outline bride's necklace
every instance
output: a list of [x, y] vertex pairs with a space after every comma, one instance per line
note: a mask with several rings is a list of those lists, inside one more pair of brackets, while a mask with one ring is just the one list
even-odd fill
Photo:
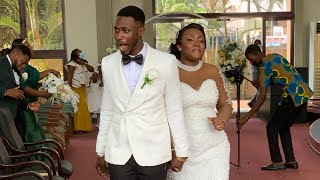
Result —
[[203, 63], [200, 59], [199, 63], [195, 66], [190, 66], [180, 63], [182, 62], [178, 60], [178, 67], [184, 70], [189, 72], [193, 72], [197, 71], [202, 67]]

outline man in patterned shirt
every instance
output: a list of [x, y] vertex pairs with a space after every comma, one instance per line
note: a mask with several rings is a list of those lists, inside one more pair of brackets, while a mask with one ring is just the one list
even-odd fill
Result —
[[[259, 47], [255, 45], [249, 45], [246, 50], [245, 55], [252, 65], [259, 67], [259, 79], [252, 84], [259, 89], [259, 96], [256, 102], [248, 113], [237, 122], [238, 126], [242, 127], [252, 116], [253, 114], [257, 112], [264, 102], [266, 98], [267, 88], [271, 85], [276, 85], [282, 88], [283, 92], [276, 110], [275, 111], [267, 125], [267, 134], [270, 154], [272, 163], [261, 168], [263, 170], [283, 170], [287, 168], [297, 169], [298, 165], [295, 159], [292, 144], [290, 129], [294, 122], [296, 117], [306, 104], [308, 100], [313, 94], [312, 90], [310, 89], [308, 85], [294, 67], [290, 65], [288, 61], [282, 56], [275, 53], [266, 55], [262, 53]], [[278, 136], [280, 136], [282, 146], [285, 156], [286, 163], [282, 162], [278, 141]]]

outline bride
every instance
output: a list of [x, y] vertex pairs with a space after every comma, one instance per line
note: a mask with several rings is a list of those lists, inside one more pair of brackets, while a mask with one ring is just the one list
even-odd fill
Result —
[[228, 94], [228, 89], [224, 82], [224, 78], [217, 67], [213, 65], [203, 63], [201, 60], [206, 47], [205, 35], [203, 27], [195, 22], [181, 29], [178, 33], [175, 44], [171, 44], [170, 53], [175, 55], [179, 61], [178, 61], [182, 98], [183, 96], [184, 116], [186, 123], [190, 146], [190, 155], [185, 163], [181, 162], [182, 169], [179, 173], [177, 169], [169, 170], [167, 180], [193, 180], [197, 179], [206, 180], [216, 179], [223, 180], [229, 179], [229, 171], [230, 145], [226, 134], [224, 130], [225, 129], [232, 114], [232, 109], [231, 100]]

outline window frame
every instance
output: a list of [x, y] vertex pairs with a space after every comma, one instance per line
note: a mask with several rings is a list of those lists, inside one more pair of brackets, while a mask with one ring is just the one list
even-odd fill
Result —
[[[263, 21], [262, 28], [263, 36], [262, 40], [264, 49], [263, 50], [265, 53], [266, 39], [266, 22], [269, 21], [286, 20], [290, 20], [291, 24], [291, 30], [290, 28], [291, 33], [290, 56], [290, 60], [289, 58], [290, 64], [294, 66], [294, 29], [295, 11], [294, 0], [290, 0], [291, 5], [291, 9], [290, 11], [280, 12], [263, 12], [231, 13], [195, 13], [197, 14], [204, 17], [209, 19], [238, 18], [262, 18], [262, 23]], [[157, 32], [156, 31], [155, 23], [160, 22], [164, 23], [162, 22], [183, 21], [181, 18], [185, 19], [188, 18], [183, 12], [180, 16], [178, 12], [174, 14], [170, 14], [163, 16], [165, 17], [158, 18], [154, 18], [152, 24], [153, 22], [153, 32]], [[158, 15], [160, 15], [155, 13], [156, 11], [156, 0], [152, 0], [152, 11], [153, 17]], [[153, 45], [155, 46], [156, 44], [156, 40], [154, 39]], [[197, 17], [193, 16], [191, 17], [190, 15], [190, 18], [196, 19]]]
[[[61, 8], [62, 14], [62, 21], [63, 41], [64, 49], [48, 50], [34, 50], [34, 55], [31, 59], [44, 59], [48, 60], [53, 59], [62, 59], [63, 63], [63, 65], [67, 63], [67, 46], [66, 42], [65, 15], [65, 4], [64, 0], [60, 0], [62, 9]], [[27, 19], [26, 4], [26, 0], [18, 0], [19, 2], [20, 25], [20, 38], [27, 38]], [[63, 70], [63, 73], [66, 74], [66, 70], [62, 66]]]

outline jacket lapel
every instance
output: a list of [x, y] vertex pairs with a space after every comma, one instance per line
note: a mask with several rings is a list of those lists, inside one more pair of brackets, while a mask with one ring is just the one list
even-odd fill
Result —
[[123, 111], [125, 111], [128, 105], [131, 95], [130, 90], [128, 86], [124, 76], [121, 58], [122, 58], [121, 53], [118, 51], [115, 58], [116, 59], [113, 67], [112, 68], [114, 69], [114, 73], [112, 73], [113, 77], [113, 81], [115, 85], [115, 91], [116, 99], [120, 100], [114, 102], [117, 103], [119, 108]]
[[6, 70], [7, 70], [9, 76], [9, 80], [12, 81], [13, 84], [16, 84], [15, 78], [13, 72], [13, 70], [9, 62], [9, 58], [8, 60], [7, 56], [3, 56], [5, 57], [3, 60], [4, 65]]
[[136, 108], [142, 104], [148, 95], [151, 85], [146, 84], [143, 86], [145, 77], [150, 70], [155, 67], [155, 58], [157, 57], [154, 57], [152, 51], [153, 50], [148, 44], [147, 47], [147, 51], [143, 66], [139, 79], [137, 83], [130, 100], [129, 103], [127, 110], [128, 111], [132, 110]]

